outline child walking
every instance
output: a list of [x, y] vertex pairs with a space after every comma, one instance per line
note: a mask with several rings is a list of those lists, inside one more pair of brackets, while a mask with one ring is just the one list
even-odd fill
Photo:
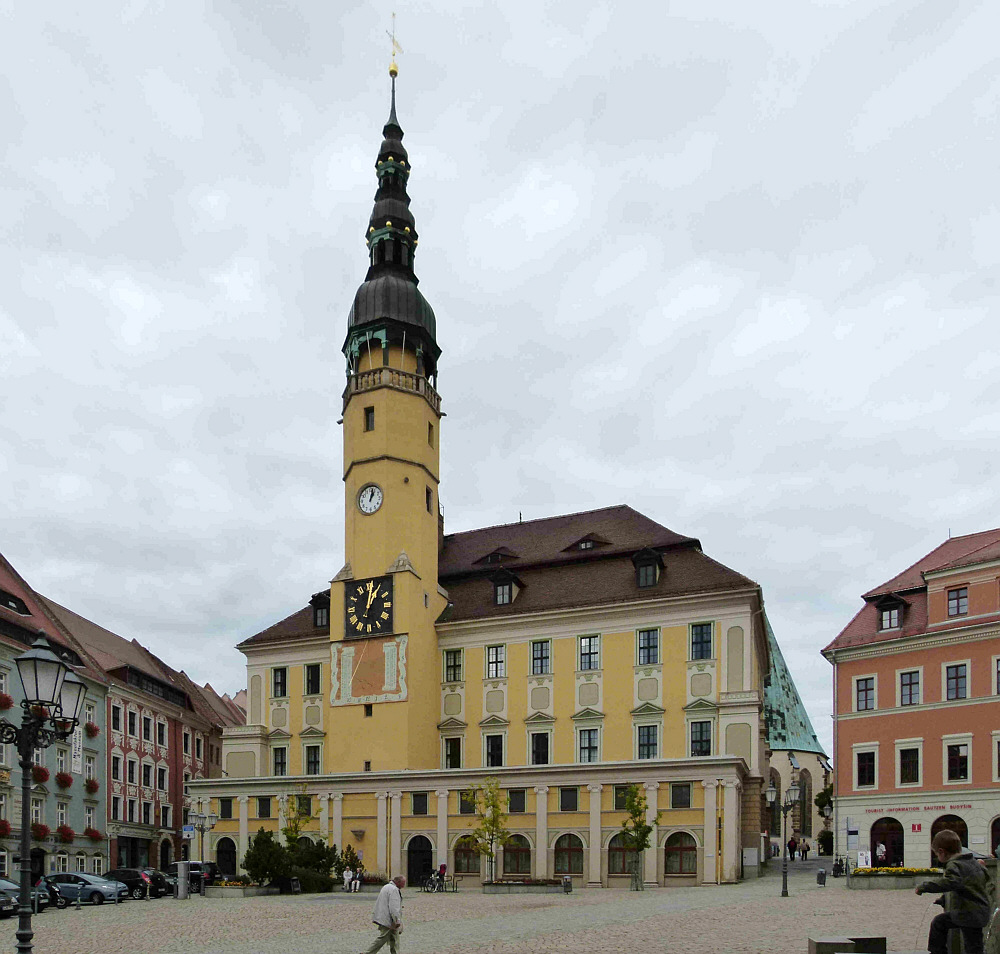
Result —
[[988, 892], [988, 876], [983, 866], [976, 861], [971, 852], [963, 849], [959, 836], [954, 831], [947, 830], [936, 833], [932, 842], [932, 852], [945, 869], [940, 879], [923, 882], [915, 888], [916, 894], [953, 892], [952, 910], [936, 915], [930, 925], [928, 948], [930, 954], [947, 954], [948, 931], [954, 928], [962, 931], [965, 954], [983, 954], [983, 929], [989, 921], [991, 903]]

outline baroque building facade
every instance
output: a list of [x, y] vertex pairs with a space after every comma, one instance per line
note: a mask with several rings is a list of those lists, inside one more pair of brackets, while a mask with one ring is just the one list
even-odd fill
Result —
[[370, 268], [350, 310], [344, 344], [346, 379], [342, 410], [345, 499], [345, 562], [330, 584], [289, 617], [238, 644], [247, 659], [246, 724], [223, 732], [223, 777], [190, 784], [193, 804], [220, 817], [208, 846], [225, 870], [236, 871], [253, 833], [262, 828], [280, 832], [294, 811], [306, 836], [357, 849], [369, 871], [420, 878], [443, 861], [460, 878], [485, 878], [487, 868], [469, 846], [468, 833], [477, 824], [470, 792], [490, 776], [499, 778], [513, 840], [500, 850], [496, 871], [507, 877], [570, 875], [583, 886], [627, 885], [627, 862], [619, 837], [625, 787], [637, 783], [647, 796], [650, 820], [662, 811], [641, 864], [646, 884], [727, 883], [756, 872], [764, 847], [763, 788], [769, 775], [762, 697], [771, 659], [761, 589], [754, 581], [706, 556], [699, 543], [624, 506], [445, 535], [439, 502], [441, 425], [436, 318], [419, 289], [413, 267], [418, 238], [407, 190], [410, 166], [395, 108], [395, 71], [391, 106], [375, 166], [379, 186], [366, 232]]

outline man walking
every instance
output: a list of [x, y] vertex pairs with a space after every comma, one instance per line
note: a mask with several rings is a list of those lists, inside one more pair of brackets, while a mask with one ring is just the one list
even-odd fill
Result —
[[375, 954], [388, 942], [390, 954], [399, 954], [399, 935], [402, 930], [402, 911], [401, 890], [406, 884], [405, 878], [398, 876], [381, 888], [374, 908], [373, 923], [378, 927], [378, 936], [364, 954]]

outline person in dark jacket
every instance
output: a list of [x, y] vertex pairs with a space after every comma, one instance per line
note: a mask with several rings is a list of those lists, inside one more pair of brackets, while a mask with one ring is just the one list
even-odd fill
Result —
[[932, 851], [944, 868], [943, 876], [938, 880], [925, 881], [915, 888], [916, 894], [952, 892], [951, 909], [935, 916], [930, 925], [928, 948], [930, 954], [947, 954], [948, 931], [954, 928], [962, 931], [965, 954], [983, 954], [983, 929], [989, 921], [991, 903], [988, 891], [988, 874], [968, 850], [964, 851], [959, 837], [954, 831], [946, 830], [937, 833], [932, 842]]

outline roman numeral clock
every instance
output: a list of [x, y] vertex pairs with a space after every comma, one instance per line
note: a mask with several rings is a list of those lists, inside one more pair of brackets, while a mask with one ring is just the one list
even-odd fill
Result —
[[353, 637], [391, 633], [393, 629], [393, 578], [388, 576], [378, 578], [354, 581], [347, 584], [345, 596], [345, 637]]

